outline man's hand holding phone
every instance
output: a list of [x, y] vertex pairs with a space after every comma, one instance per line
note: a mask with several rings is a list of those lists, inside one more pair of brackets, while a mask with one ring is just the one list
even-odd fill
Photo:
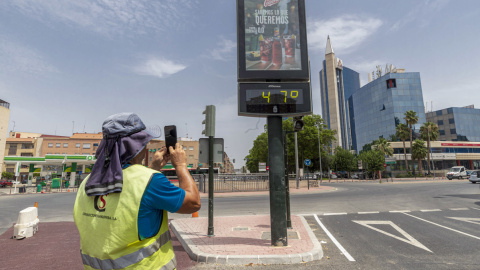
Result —
[[182, 146], [177, 142], [175, 146], [175, 150], [171, 145], [169, 148], [170, 154], [169, 154], [172, 165], [174, 166], [176, 170], [183, 168], [187, 168], [186, 160], [187, 160], [185, 151], [184, 151]]
[[167, 164], [170, 159], [170, 155], [167, 154], [167, 149], [166, 147], [162, 147], [160, 150], [155, 153], [152, 161], [149, 167], [151, 168], [159, 171]]

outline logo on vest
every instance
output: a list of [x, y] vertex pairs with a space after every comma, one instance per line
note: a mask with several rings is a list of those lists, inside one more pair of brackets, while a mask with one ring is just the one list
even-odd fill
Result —
[[109, 195], [107, 194], [108, 195], [104, 195], [96, 196], [94, 200], [94, 207], [97, 211], [102, 212], [106, 211], [105, 210], [106, 204], [105, 198], [103, 198]]

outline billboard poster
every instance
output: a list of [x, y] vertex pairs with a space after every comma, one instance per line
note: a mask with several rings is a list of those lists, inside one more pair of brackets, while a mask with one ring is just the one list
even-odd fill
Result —
[[[238, 0], [239, 32], [239, 59], [240, 73], [247, 72], [239, 75], [240, 80], [242, 75], [250, 73], [247, 77], [262, 78], [285, 77], [299, 79], [308, 79], [307, 51], [304, 6], [304, 0]], [[287, 75], [286, 72], [294, 72]], [[286, 75], [279, 75], [283, 72]], [[259, 73], [256, 71], [263, 71]]]

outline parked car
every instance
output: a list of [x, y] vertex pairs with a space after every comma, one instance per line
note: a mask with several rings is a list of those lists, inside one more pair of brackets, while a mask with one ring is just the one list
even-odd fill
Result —
[[356, 174], [354, 174], [350, 177], [353, 179], [359, 179], [359, 176]]
[[465, 167], [463, 166], [454, 166], [456, 167], [452, 167], [448, 173], [446, 175], [449, 180], [452, 180], [453, 178], [462, 179], [467, 177], [467, 173]]
[[476, 184], [474, 183], [480, 182], [480, 171], [474, 171], [470, 174], [469, 181], [474, 184]]
[[11, 186], [14, 184], [10, 181], [6, 180], [1, 180], [0, 183], [0, 187], [6, 187]]

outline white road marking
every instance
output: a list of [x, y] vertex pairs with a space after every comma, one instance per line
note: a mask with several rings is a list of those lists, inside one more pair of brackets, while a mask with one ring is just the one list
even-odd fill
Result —
[[457, 220], [471, 223], [480, 225], [480, 218], [468, 218], [470, 217], [465, 218], [459, 217], [448, 217], [448, 218]]
[[322, 214], [325, 216], [336, 215], [347, 215], [347, 213], [345, 212], [341, 213], [326, 213]]
[[314, 217], [319, 225], [325, 232], [335, 244], [340, 251], [346, 256], [348, 260], [352, 262], [356, 260], [343, 248], [343, 247], [335, 238], [327, 229], [322, 223], [319, 219], [317, 215], [315, 213]]
[[377, 214], [380, 212], [376, 211], [371, 211], [373, 212], [358, 212], [358, 214]]
[[393, 211], [388, 211], [391, 213], [403, 213], [412, 212], [409, 210], [397, 210]]
[[429, 221], [412, 215], [411, 214], [403, 213], [406, 215], [420, 220], [446, 229], [462, 234], [473, 238], [476, 239], [480, 240], [480, 237], [479, 237], [462, 232], [445, 226]]
[[[361, 225], [381, 233], [414, 246], [425, 250], [429, 252], [434, 253], [426, 247], [398, 226], [391, 221], [361, 221], [351, 220], [354, 222]], [[402, 238], [384, 231], [369, 225], [389, 225], [391, 226], [400, 233], [407, 239]]]
[[422, 212], [434, 212], [443, 211], [440, 209], [428, 209], [424, 210], [419, 210]]
[[480, 210], [480, 208], [476, 208], [472, 207], [471, 208], [476, 210]]
[[450, 210], [454, 211], [458, 211], [469, 210], [469, 208], [450, 208]]

